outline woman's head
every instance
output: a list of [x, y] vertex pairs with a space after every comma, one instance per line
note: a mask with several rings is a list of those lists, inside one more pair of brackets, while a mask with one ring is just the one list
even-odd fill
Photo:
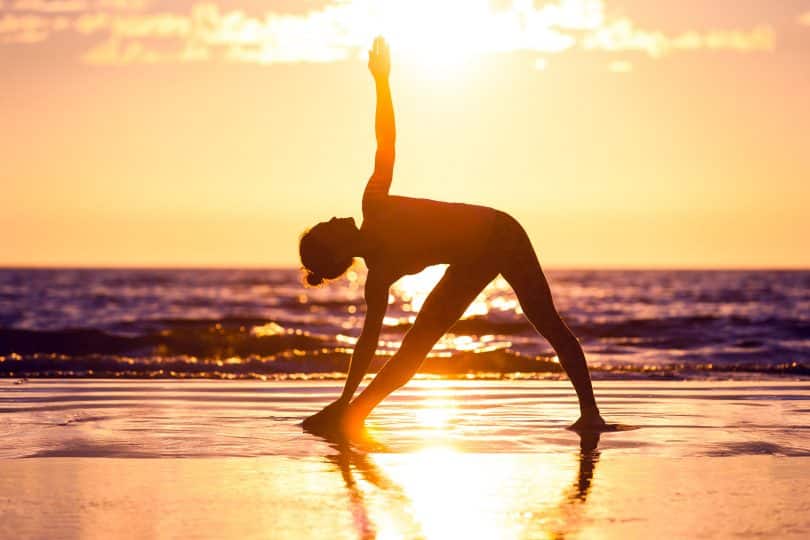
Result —
[[318, 286], [328, 279], [336, 279], [345, 273], [353, 263], [353, 249], [358, 231], [353, 218], [333, 218], [327, 222], [321, 222], [305, 232], [300, 239], [299, 250], [302, 265], [306, 271], [305, 280], [309, 286]]

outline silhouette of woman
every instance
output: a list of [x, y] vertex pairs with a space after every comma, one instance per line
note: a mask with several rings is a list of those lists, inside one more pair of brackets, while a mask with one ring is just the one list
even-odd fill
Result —
[[[338, 400], [304, 422], [304, 428], [313, 431], [331, 431], [356, 432], [375, 406], [389, 394], [409, 381], [439, 338], [457, 321], [483, 288], [500, 273], [515, 291], [525, 314], [537, 330], [550, 342], [577, 393], [582, 414], [572, 429], [597, 430], [605, 427], [596, 404], [585, 357], [578, 341], [556, 311], [549, 287], [527, 234], [519, 223], [507, 213], [486, 207], [389, 195], [395, 157], [395, 120], [389, 84], [390, 57], [387, 43], [379, 36], [369, 52], [368, 66], [376, 85], [376, 130], [377, 147], [374, 170], [362, 199], [363, 225], [358, 229], [353, 218], [335, 218], [318, 224], [304, 234], [300, 242], [300, 254], [308, 285], [315, 286], [341, 276], [358, 256], [364, 259], [369, 271], [365, 285], [366, 314], [363, 329], [355, 347], [343, 393]], [[402, 276], [419, 272], [428, 266], [442, 263], [450, 265], [428, 297], [397, 352], [358, 397], [354, 395], [375, 353], [388, 300], [389, 287]]]

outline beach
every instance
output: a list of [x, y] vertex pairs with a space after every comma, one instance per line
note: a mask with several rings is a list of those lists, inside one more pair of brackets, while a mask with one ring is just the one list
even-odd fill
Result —
[[0, 146], [3, 150], [0, 261], [0, 540], [273, 540], [810, 539], [810, 151], [810, 0], [745, 2], [608, 0], [294, 1], [0, 0]]
[[345, 447], [303, 432], [299, 422], [338, 395], [342, 381], [30, 380], [26, 382], [0, 381], [0, 470], [0, 538], [630, 538], [655, 536], [663, 538], [805, 538], [810, 532], [807, 510], [810, 484], [810, 385], [805, 381], [780, 380], [598, 381], [594, 385], [605, 418], [637, 429], [582, 438], [564, 428], [577, 417], [576, 397], [566, 381], [416, 379], [384, 402], [369, 419], [370, 443]]
[[[261, 538], [284, 539], [338, 538], [482, 538], [693, 538], [806, 538], [810, 527], [807, 473], [809, 458], [782, 459], [771, 456], [666, 459], [659, 457], [601, 456], [595, 468], [593, 485], [580, 496], [579, 466], [574, 455], [520, 454], [463, 454], [437, 472], [427, 456], [416, 454], [372, 455], [367, 465], [343, 467], [323, 459], [282, 457], [174, 460], [57, 458], [26, 460], [3, 466], [0, 534], [5, 538]], [[427, 465], [431, 476], [414, 474]]]
[[[627, 429], [583, 438], [566, 428], [579, 417], [576, 396], [552, 350], [525, 319], [512, 290], [499, 278], [483, 291], [465, 315], [436, 346], [415, 379], [383, 401], [368, 419], [368, 438], [348, 446], [303, 432], [300, 422], [338, 397], [364, 316], [363, 275], [356, 274], [325, 289], [302, 289], [296, 270], [217, 270], [5, 269], [0, 278], [0, 538], [137, 539], [167, 538], [378, 539], [689, 538], [805, 538], [809, 536], [810, 406], [810, 272], [620, 271], [550, 271], [557, 306], [585, 348], [599, 406], [606, 419]], [[404, 278], [392, 290], [372, 373], [391, 358], [443, 268]]]

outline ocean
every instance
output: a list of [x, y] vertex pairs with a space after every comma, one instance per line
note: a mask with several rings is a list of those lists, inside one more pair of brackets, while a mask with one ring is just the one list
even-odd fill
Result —
[[[355, 268], [345, 278], [319, 290], [303, 288], [297, 269], [237, 270], [201, 269], [0, 269], [0, 377], [89, 377], [271, 379], [326, 379], [342, 377], [363, 322], [363, 271]], [[810, 271], [696, 271], [552, 270], [547, 273], [557, 307], [583, 345], [594, 378], [664, 378], [687, 379], [720, 378], [805, 377], [810, 375]], [[476, 378], [561, 378], [561, 370], [552, 349], [524, 318], [515, 296], [503, 279], [497, 278], [480, 294], [457, 325], [437, 344], [421, 371], [423, 377]], [[396, 350], [433, 285], [444, 271], [440, 266], [403, 278], [392, 288], [374, 371]]]

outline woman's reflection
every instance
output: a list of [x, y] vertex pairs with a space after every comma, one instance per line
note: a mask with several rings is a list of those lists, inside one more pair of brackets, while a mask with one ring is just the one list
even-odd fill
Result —
[[579, 463], [575, 494], [576, 499], [584, 503], [590, 490], [595, 468], [600, 456], [598, 448], [600, 437], [599, 432], [584, 432], [580, 434], [580, 444]]
[[359, 538], [364, 540], [377, 538], [378, 528], [371, 516], [369, 503], [355, 476], [359, 474], [360, 478], [375, 489], [375, 495], [384, 496], [386, 512], [395, 513], [400, 535], [410, 531], [409, 537], [418, 538], [423, 537], [418, 523], [413, 518], [410, 500], [399, 485], [390, 480], [370, 458], [368, 453], [356, 450], [346, 441], [332, 441], [331, 446], [337, 450], [336, 454], [326, 456], [327, 460], [337, 466], [346, 485], [354, 526]]
[[[337, 451], [325, 458], [338, 469], [346, 485], [353, 522], [358, 538], [371, 539], [389, 532], [402, 537], [417, 538], [431, 537], [432, 527], [422, 522], [419, 509], [425, 505], [414, 505], [413, 491], [406, 488], [408, 482], [396, 483], [375, 460], [386, 454], [373, 454], [357, 450], [345, 441], [332, 441], [331, 446]], [[509, 512], [510, 527], [496, 527], [504, 538], [521, 537], [527, 533], [543, 531], [555, 537], [562, 537], [577, 530], [593, 481], [596, 465], [600, 457], [598, 433], [581, 433], [577, 457], [577, 474], [569, 488], [563, 490], [557, 502], [537, 500], [538, 510]], [[513, 489], [514, 493], [502, 495], [514, 497], [515, 510], [532, 506], [532, 492], [523, 483], [520, 490], [515, 489], [514, 482], [506, 481], [499, 489]], [[481, 469], [473, 458], [471, 468], [463, 473], [468, 476], [480, 477]], [[458, 496], [470, 496], [464, 491], [477, 485], [473, 482], [459, 487]], [[526, 460], [515, 454], [504, 454], [501, 463], [510, 459], [519, 460], [520, 465]], [[561, 493], [552, 486], [541, 486], [542, 494]], [[438, 483], [447, 481], [449, 475], [437, 475], [434, 480]], [[448, 519], [457, 519], [457, 513], [447, 512], [444, 516]], [[545, 480], [536, 478], [528, 480], [536, 486]], [[493, 488], [482, 484], [481, 491]], [[435, 486], [445, 492], [447, 486]], [[420, 461], [430, 456], [416, 456]], [[538, 499], [543, 498], [539, 492], [534, 492]], [[430, 519], [435, 521], [435, 513], [431, 513]], [[446, 523], [448, 529], [454, 524]], [[434, 510], [441, 513], [441, 507]]]

